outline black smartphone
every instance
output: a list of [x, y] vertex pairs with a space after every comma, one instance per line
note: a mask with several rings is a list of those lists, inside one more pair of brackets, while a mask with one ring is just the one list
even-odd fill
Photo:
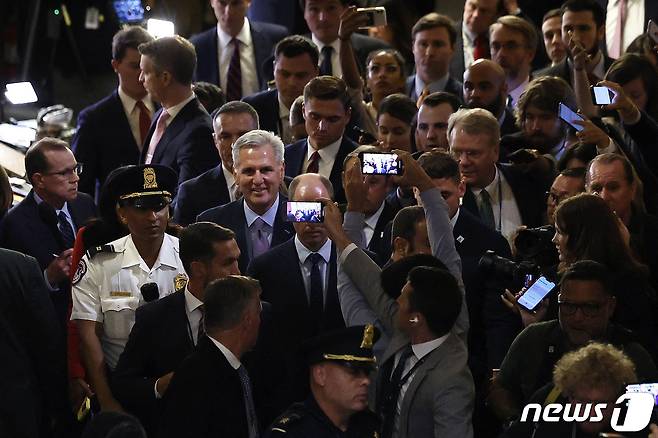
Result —
[[287, 221], [291, 222], [314, 223], [322, 223], [324, 220], [324, 212], [322, 203], [313, 201], [287, 201], [286, 217]]
[[590, 88], [593, 101], [596, 105], [607, 105], [611, 104], [614, 97], [614, 93], [609, 88], [602, 86], [591, 86]]
[[584, 121], [583, 117], [572, 110], [561, 102], [559, 104], [559, 118], [561, 119], [571, 126], [577, 131], [582, 131], [584, 127], [574, 123], [575, 120]]
[[367, 175], [401, 175], [403, 172], [403, 164], [396, 154], [392, 153], [375, 153], [361, 152], [359, 156], [362, 174]]
[[517, 301], [519, 305], [532, 312], [536, 309], [541, 302], [550, 292], [555, 287], [555, 283], [549, 281], [545, 277], [541, 276], [533, 283]]
[[366, 16], [367, 18], [367, 23], [359, 28], [361, 29], [365, 29], [373, 27], [386, 26], [387, 22], [386, 9], [380, 6], [380, 7], [357, 8], [357, 12]]

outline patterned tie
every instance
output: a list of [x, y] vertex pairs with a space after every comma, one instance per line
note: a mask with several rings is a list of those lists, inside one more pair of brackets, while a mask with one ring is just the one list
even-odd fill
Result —
[[319, 70], [320, 75], [327, 75], [332, 76], [332, 57], [333, 47], [329, 46], [325, 46], [321, 49], [322, 61], [320, 65]]
[[414, 354], [410, 343], [401, 352], [399, 361], [391, 375], [388, 385], [384, 388], [385, 394], [383, 401], [381, 415], [383, 419], [382, 438], [389, 438], [392, 436], [397, 408], [397, 404], [401, 388], [402, 373], [408, 360]]
[[61, 233], [64, 246], [67, 249], [72, 248], [75, 240], [74, 232], [70, 224], [64, 211], [60, 211], [58, 215], [58, 227]]
[[487, 38], [485, 35], [478, 35], [474, 41], [474, 48], [473, 55], [474, 61], [480, 59], [484, 58], [488, 59], [490, 56]]
[[199, 324], [197, 332], [197, 345], [200, 340], [205, 334], [205, 330], [204, 323], [205, 311], [204, 306], [203, 304], [196, 308], [201, 312], [201, 317], [199, 321]]
[[613, 38], [612, 43], [610, 50], [609, 56], [613, 58], [619, 58], [623, 53], [623, 42], [624, 26], [626, 18], [627, 8], [627, 0], [618, 0], [617, 21], [616, 19], [615, 31], [611, 38]]
[[242, 387], [249, 433], [249, 438], [259, 438], [259, 432], [258, 421], [254, 404], [250, 379], [244, 366], [242, 364], [237, 370]]
[[233, 37], [230, 44], [232, 44], [234, 48], [232, 56], [230, 61], [227, 78], [227, 85], [226, 96], [228, 101], [240, 100], [242, 96], [242, 80], [241, 75], [240, 52], [240, 41]]
[[166, 122], [170, 117], [167, 111], [163, 109], [157, 121], [156, 127], [150, 141], [145, 160], [145, 164], [150, 164], [152, 160], [157, 146], [165, 132], [166, 128]]
[[491, 199], [489, 194], [486, 189], [482, 189], [480, 193], [480, 204], [478, 208], [479, 212], [480, 219], [488, 226], [492, 229], [495, 229], [495, 220], [491, 203]]
[[258, 217], [252, 224], [250, 227], [251, 240], [252, 244], [252, 258], [255, 258], [268, 250], [270, 246], [268, 238], [270, 227], [262, 218]]
[[308, 256], [308, 258], [311, 262], [310, 291], [310, 312], [311, 320], [315, 322], [316, 326], [316, 334], [319, 330], [319, 325], [322, 318], [323, 308], [324, 306], [322, 278], [319, 264], [323, 259], [321, 255], [317, 253], [313, 253]]
[[142, 101], [137, 101], [136, 106], [139, 110], [139, 118], [140, 140], [137, 145], [141, 150], [149, 130], [151, 122], [151, 113]]
[[321, 157], [320, 156], [318, 151], [314, 151], [311, 155], [307, 168], [306, 172], [309, 173], [318, 173], [319, 171], [319, 162]]

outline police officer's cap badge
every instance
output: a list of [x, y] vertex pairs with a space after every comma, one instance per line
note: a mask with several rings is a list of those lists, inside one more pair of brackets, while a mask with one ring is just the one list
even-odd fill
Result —
[[151, 167], [147, 167], [143, 169], [144, 186], [143, 184], [143, 189], [149, 189], [158, 188], [158, 184], [157, 183], [155, 170]]

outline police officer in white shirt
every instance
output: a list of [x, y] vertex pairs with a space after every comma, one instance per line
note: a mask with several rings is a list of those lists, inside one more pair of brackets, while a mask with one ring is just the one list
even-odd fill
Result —
[[178, 238], [165, 234], [169, 219], [169, 206], [176, 187], [177, 176], [173, 170], [165, 166], [155, 165], [125, 166], [122, 176], [114, 179], [116, 186], [111, 188], [117, 200], [117, 212], [119, 219], [129, 230], [129, 235], [87, 252], [80, 261], [73, 279], [73, 306], [71, 319], [76, 321], [80, 337], [80, 347], [89, 382], [98, 399], [102, 411], [123, 410], [110, 391], [108, 384], [108, 375], [114, 368], [125, 345], [134, 322], [136, 308], [147, 302], [167, 295], [182, 287], [186, 281], [185, 272], [179, 256]]

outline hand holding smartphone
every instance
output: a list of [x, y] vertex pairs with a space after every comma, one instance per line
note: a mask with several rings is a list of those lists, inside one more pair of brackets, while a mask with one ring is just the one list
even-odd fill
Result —
[[290, 222], [307, 223], [320, 223], [324, 222], [324, 210], [321, 202], [309, 201], [288, 201], [286, 208], [286, 220]]
[[578, 114], [572, 110], [567, 106], [561, 102], [559, 104], [559, 118], [564, 121], [571, 126], [577, 131], [583, 131], [584, 127], [573, 122], [576, 120], [581, 121], [585, 121], [584, 117]]
[[396, 153], [371, 153], [363, 152], [358, 155], [361, 163], [361, 170], [363, 175], [402, 175], [403, 171], [403, 164]]
[[357, 8], [357, 13], [365, 15], [367, 17], [367, 21], [365, 25], [361, 26], [360, 29], [365, 29], [373, 27], [386, 26], [387, 22], [386, 12], [385, 8], [380, 6], [381, 7]]
[[597, 105], [607, 105], [611, 104], [613, 99], [615, 95], [613, 91], [606, 87], [602, 86], [590, 86], [593, 102]]
[[531, 312], [534, 312], [541, 302], [550, 292], [555, 287], [555, 283], [549, 281], [545, 277], [541, 276], [538, 280], [533, 283], [517, 301], [517, 303], [525, 309]]

